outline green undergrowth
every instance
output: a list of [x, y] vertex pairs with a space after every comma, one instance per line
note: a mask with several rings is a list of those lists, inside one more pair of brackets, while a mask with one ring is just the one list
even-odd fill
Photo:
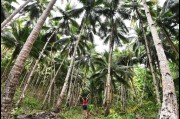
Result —
[[[158, 105], [155, 105], [155, 103], [151, 101], [145, 101], [141, 107], [140, 107], [138, 103], [130, 102], [127, 104], [127, 108], [125, 112], [121, 109], [121, 105], [120, 103], [112, 104], [111, 107], [109, 116], [105, 117], [104, 118], [105, 108], [99, 107], [94, 106], [93, 104], [89, 104], [88, 107], [89, 118], [87, 119], [157, 119]], [[13, 111], [14, 117], [18, 117], [16, 116], [20, 114], [25, 114], [30, 115], [28, 114], [33, 114], [41, 112], [48, 112], [52, 110], [53, 106], [50, 107], [43, 110], [41, 110], [42, 100], [40, 100], [35, 96], [32, 95], [32, 91], [27, 91], [26, 96], [26, 97], [23, 101], [20, 108], [14, 107]], [[84, 119], [83, 114], [82, 106], [67, 108], [63, 105], [62, 111], [59, 113], [60, 119]], [[21, 92], [18, 88], [15, 95], [14, 103], [15, 102], [17, 102], [19, 95], [20, 97]]]

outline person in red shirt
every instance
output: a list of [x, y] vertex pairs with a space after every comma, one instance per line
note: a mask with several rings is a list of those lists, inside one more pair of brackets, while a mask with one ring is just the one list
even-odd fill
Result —
[[83, 101], [83, 105], [82, 105], [85, 118], [86, 119], [87, 119], [87, 102], [89, 97], [88, 96], [84, 98], [81, 96], [79, 97], [81, 97]]

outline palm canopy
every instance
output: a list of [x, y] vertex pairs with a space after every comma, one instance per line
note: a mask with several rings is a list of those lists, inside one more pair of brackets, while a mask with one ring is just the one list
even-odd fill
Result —
[[[113, 62], [111, 68], [111, 72], [112, 72], [111, 76], [115, 78], [112, 78], [114, 82], [115, 80], [124, 84], [124, 85], [129, 86], [128, 81], [124, 79], [124, 77], [126, 74], [129, 76], [130, 76], [129, 78], [133, 75], [131, 73], [133, 72], [128, 69], [131, 67], [125, 66], [123, 64], [119, 64], [117, 61], [119, 60], [117, 60]], [[96, 70], [96, 74], [95, 72], [91, 77], [93, 79], [106, 79], [108, 68], [108, 55], [109, 55], [106, 51], [103, 56], [104, 57], [100, 56], [94, 59], [93, 63], [94, 63], [97, 68]], [[125, 69], [129, 70], [126, 72]], [[130, 73], [132, 75], [127, 74], [127, 73]]]
[[[5, 45], [6, 47], [13, 48], [15, 47], [19, 49], [17, 51], [16, 54], [17, 56], [20, 51], [22, 47], [25, 42], [25, 41], [29, 35], [29, 34], [32, 29], [26, 26], [21, 27], [19, 23], [15, 23], [11, 25], [12, 29], [12, 31], [9, 31], [9, 29], [5, 29], [1, 34], [1, 44]], [[30, 53], [30, 56], [32, 56], [36, 58], [38, 58], [39, 54], [39, 53], [43, 47], [44, 43], [44, 42], [41, 41], [42, 36], [40, 34], [34, 45]]]

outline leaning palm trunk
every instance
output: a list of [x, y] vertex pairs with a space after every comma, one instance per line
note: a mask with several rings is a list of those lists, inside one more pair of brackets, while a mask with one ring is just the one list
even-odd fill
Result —
[[38, 36], [39, 33], [45, 21], [49, 14], [51, 9], [55, 3], [57, 1], [55, 0], [51, 0], [46, 9], [38, 20], [37, 23], [31, 33], [27, 39], [27, 40], [19, 54], [11, 71], [10, 72], [8, 79], [8, 84], [7, 82], [5, 93], [2, 100], [1, 105], [1, 117], [5, 119], [9, 119], [13, 117], [9, 116], [11, 115], [12, 102], [15, 92], [16, 86], [24, 65], [26, 60], [27, 59], [33, 45], [33, 44]]
[[66, 101], [66, 106], [69, 107], [70, 107], [70, 101], [71, 103], [70, 99], [72, 90], [72, 84], [73, 76], [75, 68], [73, 66], [72, 73], [70, 81], [68, 93]]
[[26, 1], [17, 9], [7, 18], [1, 23], [1, 31], [2, 31], [6, 24], [11, 21], [14, 16], [18, 13], [31, 1], [33, 0], [28, 0]]
[[56, 106], [54, 108], [53, 112], [58, 113], [60, 112], [61, 104], [62, 106], [62, 101], [64, 97], [64, 95], [66, 91], [68, 84], [67, 86], [69, 78], [71, 74], [75, 59], [77, 49], [79, 42], [81, 38], [81, 36], [83, 32], [82, 33], [84, 24], [84, 22], [81, 28], [80, 33], [76, 42], [76, 43], [73, 54], [71, 58], [70, 66], [69, 66], [67, 74], [65, 80], [64, 84], [59, 97], [57, 101]]
[[27, 70], [20, 84], [19, 88], [21, 88], [23, 83], [25, 82], [23, 81], [27, 78], [28, 74], [28, 72]]
[[82, 94], [82, 87], [81, 89], [79, 82], [77, 85], [77, 92], [74, 94], [76, 94], [74, 100], [75, 98], [74, 102], [75, 100], [75, 108], [77, 106], [80, 98], [80, 94]]
[[53, 102], [53, 106], [55, 106], [56, 100], [57, 95], [56, 97], [57, 91], [56, 82], [54, 80], [53, 86], [54, 84], [54, 89], [53, 87], [54, 91], [53, 89], [54, 95]]
[[152, 60], [150, 53], [149, 47], [148, 46], [148, 42], [145, 31], [144, 29], [142, 20], [141, 20], [139, 11], [136, 9], [137, 14], [140, 21], [140, 26], [143, 32], [144, 42], [145, 40], [145, 45], [147, 53], [149, 63], [152, 76], [153, 80], [153, 82], [156, 94], [156, 99], [159, 104], [161, 104], [160, 98], [158, 85], [157, 82], [155, 75], [155, 72], [153, 67]]
[[171, 73], [169, 68], [167, 59], [165, 55], [164, 50], [162, 46], [162, 44], [160, 40], [156, 29], [153, 21], [150, 14], [148, 7], [146, 3], [146, 0], [141, 0], [143, 1], [143, 5], [145, 10], [145, 12], [148, 22], [150, 28], [154, 43], [157, 53], [158, 59], [159, 59], [161, 75], [162, 75], [162, 80], [163, 96], [163, 100], [161, 109], [160, 116], [161, 119], [165, 119], [169, 118], [172, 119], [178, 119], [178, 112], [177, 101], [175, 91], [174, 83], [172, 79]]
[[57, 75], [60, 70], [62, 65], [64, 62], [66, 58], [65, 56], [63, 60], [61, 63], [61, 64], [56, 72], [56, 73], [51, 81], [47, 92], [42, 104], [42, 109], [48, 96], [51, 89], [52, 85], [55, 81]]
[[56, 31], [54, 31], [48, 39], [41, 52], [38, 58], [35, 63], [35, 64], [27, 80], [27, 82], [20, 97], [19, 100], [18, 100], [16, 105], [19, 107], [22, 101], [25, 97], [25, 93], [28, 87], [33, 75], [36, 68], [44, 52], [47, 45], [52, 37]]
[[[76, 97], [76, 93], [80, 94], [82, 94], [78, 92], [80, 91], [77, 89], [78, 90], [74, 89], [77, 87], [75, 87], [77, 83], [76, 84], [78, 76], [80, 67], [80, 62], [78, 65], [77, 73], [76, 71], [76, 76], [72, 85], [72, 95], [70, 100], [71, 100], [70, 104], [76, 106], [76, 99], [75, 101]], [[77, 95], [79, 96], [81, 95]], [[78, 97], [78, 98], [79, 98], [80, 97]]]

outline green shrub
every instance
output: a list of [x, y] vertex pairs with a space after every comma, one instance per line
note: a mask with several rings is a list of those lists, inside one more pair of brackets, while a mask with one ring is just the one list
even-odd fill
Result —
[[123, 119], [121, 116], [116, 113], [112, 115], [110, 115], [104, 119]]
[[127, 119], [136, 119], [136, 115], [134, 113], [131, 113], [127, 114]]

